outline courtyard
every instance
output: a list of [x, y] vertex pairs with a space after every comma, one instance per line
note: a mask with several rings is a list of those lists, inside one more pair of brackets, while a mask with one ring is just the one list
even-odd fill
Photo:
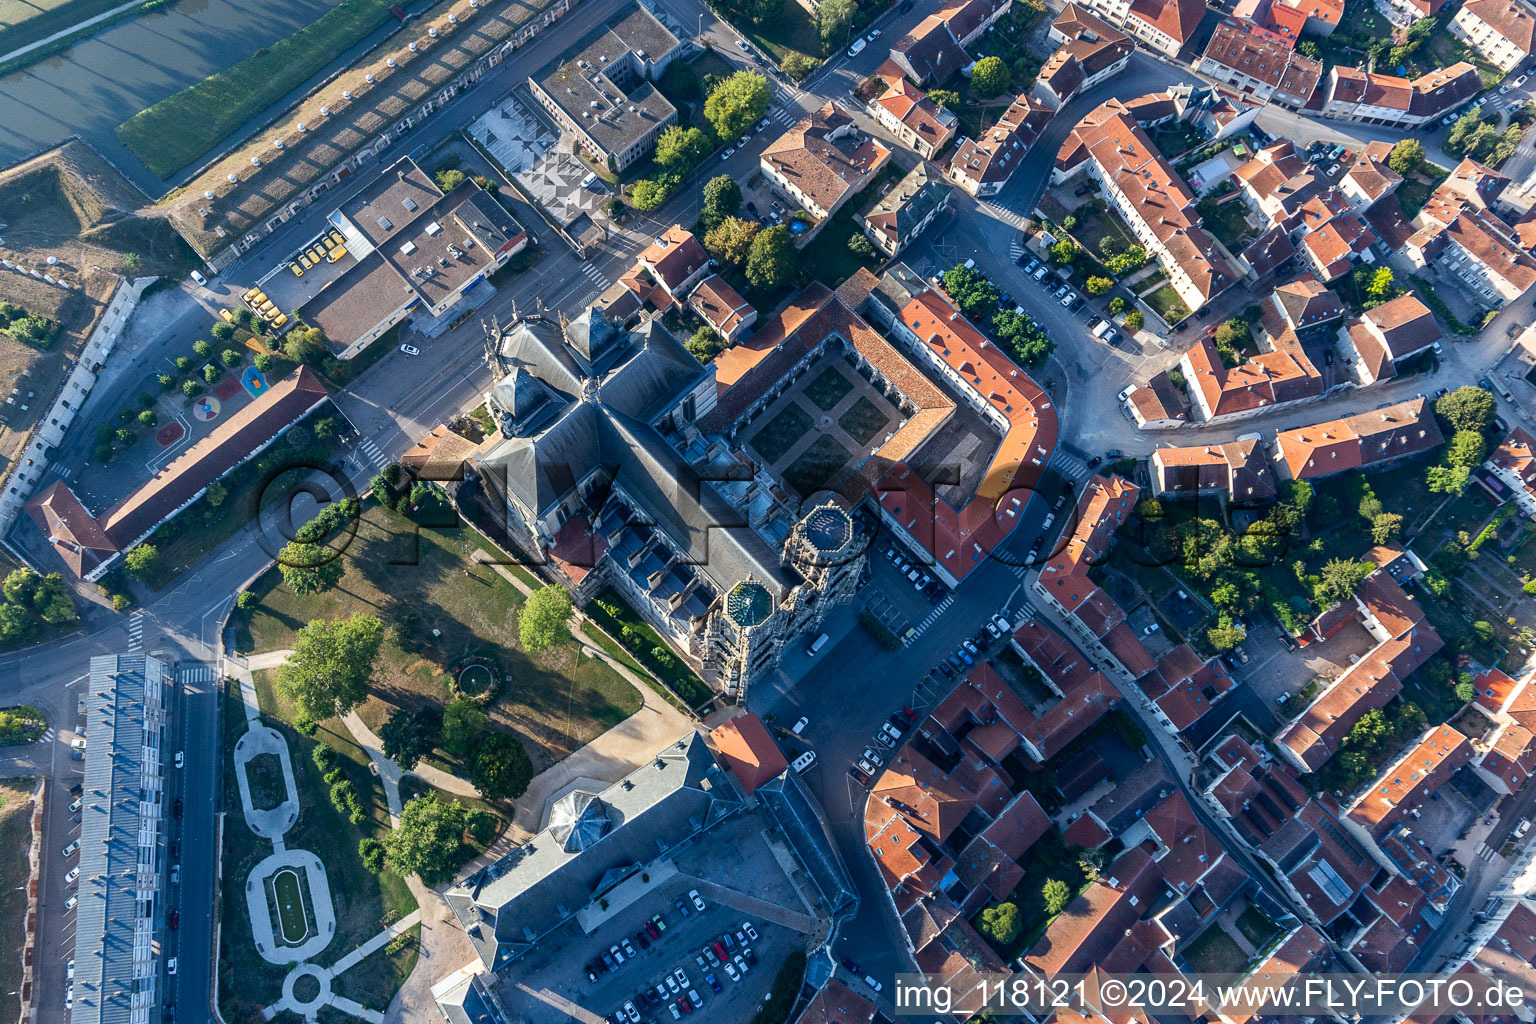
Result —
[[828, 355], [809, 367], [803, 378], [806, 383], [793, 386], [749, 425], [747, 445], [763, 460], [765, 467], [803, 499], [824, 488], [836, 489], [866, 458], [882, 437], [899, 428], [904, 419], [900, 410], [875, 386], [853, 370], [841, 357]]

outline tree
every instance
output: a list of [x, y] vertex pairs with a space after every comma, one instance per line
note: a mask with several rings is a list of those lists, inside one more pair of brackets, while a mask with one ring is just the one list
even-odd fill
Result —
[[1346, 600], [1354, 595], [1359, 586], [1376, 568], [1372, 563], [1343, 559], [1332, 559], [1322, 567], [1319, 575], [1318, 594], [1319, 603], [1327, 605]]
[[1072, 264], [1078, 253], [1078, 247], [1072, 239], [1062, 239], [1053, 245], [1049, 251], [1049, 257], [1052, 262], [1062, 264]]
[[450, 879], [459, 862], [466, 817], [465, 809], [456, 801], [444, 803], [434, 794], [411, 799], [403, 808], [398, 825], [383, 838], [387, 865], [399, 875], [419, 874], [424, 883], [433, 884]]
[[142, 261], [140, 255], [134, 252], [124, 253], [123, 262], [125, 268], [132, 271], [136, 271], [141, 267]]
[[572, 611], [570, 592], [563, 586], [553, 584], [545, 586], [529, 595], [519, 616], [519, 632], [521, 644], [526, 652], [535, 653], [552, 646], [569, 634], [567, 623]]
[[976, 316], [986, 311], [996, 308], [999, 297], [998, 289], [978, 269], [958, 265], [943, 273], [940, 280], [945, 292], [961, 311], [970, 316]]
[[1435, 465], [1429, 468], [1426, 475], [1427, 486], [1432, 493], [1459, 494], [1464, 492], [1470, 480], [1470, 466], [1457, 466]]
[[730, 175], [719, 175], [707, 182], [702, 190], [701, 220], [707, 229], [719, 224], [727, 217], [735, 215], [742, 205], [742, 194], [738, 184]]
[[1144, 248], [1139, 245], [1131, 245], [1122, 253], [1109, 257], [1105, 263], [1106, 268], [1117, 278], [1127, 276], [1144, 266], [1148, 258]]
[[220, 361], [227, 368], [234, 368], [240, 365], [244, 360], [244, 355], [241, 351], [231, 348], [227, 348], [220, 352]]
[[42, 577], [29, 567], [19, 567], [7, 575], [3, 584], [4, 597], [8, 602], [23, 606], [31, 604], [42, 583]]
[[1371, 519], [1371, 532], [1373, 540], [1376, 544], [1385, 544], [1395, 538], [1400, 534], [1403, 523], [1403, 516], [1396, 513], [1381, 512]]
[[365, 868], [371, 873], [378, 874], [385, 868], [386, 852], [383, 842], [372, 837], [364, 837], [359, 842], [358, 849], [359, 857]]
[[752, 243], [762, 229], [759, 223], [732, 216], [726, 216], [720, 223], [706, 232], [704, 243], [707, 250], [722, 262], [737, 266], [745, 264], [750, 255]]
[[932, 89], [927, 94], [927, 98], [939, 107], [953, 111], [959, 107], [961, 100], [958, 92], [946, 89]]
[[680, 172], [691, 170], [707, 155], [712, 147], [709, 139], [701, 129], [695, 127], [687, 128], [675, 124], [666, 128], [658, 138], [655, 150], [655, 159], [658, 164]]
[[444, 749], [455, 756], [466, 757], [473, 748], [475, 741], [489, 724], [488, 716], [474, 701], [460, 698], [451, 702], [444, 712], [441, 734], [441, 742]]
[[146, 581], [154, 572], [158, 564], [159, 553], [155, 544], [143, 543], [130, 550], [124, 557], [124, 564], [129, 574], [142, 581]]
[[1011, 350], [1015, 360], [1026, 366], [1034, 366], [1044, 362], [1056, 345], [1030, 316], [1010, 310], [1003, 310], [996, 313], [991, 324], [993, 332], [1004, 346]]
[[1455, 685], [1454, 690], [1456, 698], [1463, 703], [1467, 703], [1477, 698], [1477, 691], [1475, 685], [1469, 682], [1462, 682]]
[[1496, 404], [1492, 395], [1481, 387], [1464, 385], [1439, 398], [1435, 404], [1435, 412], [1449, 422], [1454, 430], [1482, 431], [1486, 429], [1494, 413]]
[[1376, 298], [1391, 298], [1394, 292], [1394, 277], [1391, 268], [1383, 266], [1376, 269], [1371, 275], [1370, 282], [1366, 290], [1369, 297]]
[[212, 352], [212, 347], [208, 341], [199, 339], [192, 346], [195, 356], [202, 359], [208, 359]]
[[634, 208], [643, 212], [653, 211], [661, 206], [670, 196], [680, 180], [670, 175], [662, 175], [655, 179], [648, 178], [637, 181], [633, 186], [630, 199]]
[[857, 9], [854, 0], [824, 0], [816, 9], [814, 17], [817, 30], [824, 47], [830, 47], [845, 41]]
[[771, 96], [771, 90], [764, 76], [756, 71], [738, 71], [716, 84], [707, 97], [704, 106], [704, 113], [720, 138], [727, 141], [736, 139], [743, 135], [749, 127], [766, 113]]
[[227, 342], [233, 339], [234, 335], [234, 328], [233, 324], [222, 321], [217, 321], [210, 326], [210, 335], [216, 340], [223, 342]]
[[784, 0], [738, 0], [738, 8], [756, 24], [761, 25], [772, 23], [779, 19], [783, 12]]
[[1420, 170], [1427, 162], [1426, 155], [1421, 142], [1416, 139], [1403, 139], [1394, 144], [1388, 159], [1388, 167], [1401, 176], [1406, 177]]
[[295, 540], [288, 543], [280, 550], [277, 560], [278, 568], [284, 582], [298, 595], [321, 594], [337, 586], [345, 573], [345, 565], [340, 553], [324, 545]]
[[466, 174], [457, 168], [445, 168], [434, 173], [433, 178], [436, 185], [444, 192], [450, 192], [466, 180]]
[[493, 732], [480, 739], [474, 748], [469, 780], [486, 799], [504, 799], [520, 797], [525, 791], [533, 775], [532, 764], [518, 737], [508, 732]]
[[857, 232], [850, 235], [847, 244], [848, 249], [856, 256], [862, 259], [868, 259], [874, 257], [876, 252], [875, 247], [866, 235]]
[[293, 360], [314, 365], [326, 358], [329, 353], [323, 333], [317, 328], [294, 328], [284, 337], [282, 345], [284, 353]]
[[402, 708], [397, 708], [380, 728], [378, 733], [385, 756], [396, 762], [403, 771], [411, 771], [422, 757], [430, 753], [436, 741], [436, 733], [440, 723], [434, 714]]
[[978, 929], [983, 936], [1000, 946], [1006, 946], [1017, 937], [1021, 924], [1017, 906], [1013, 903], [1003, 902], [984, 909], [980, 916]]
[[702, 363], [707, 364], [711, 361], [728, 347], [726, 340], [714, 329], [706, 325], [699, 328], [685, 344], [686, 349]]
[[34, 629], [33, 621], [24, 608], [14, 604], [0, 604], [0, 643], [12, 645], [22, 642], [30, 637]]
[[1228, 624], [1215, 626], [1207, 631], [1207, 638], [1213, 648], [1219, 652], [1231, 650], [1243, 642], [1246, 638], [1246, 631], [1241, 625]]
[[369, 682], [383, 637], [383, 625], [376, 616], [360, 612], [348, 619], [329, 622], [317, 619], [300, 628], [295, 637], [291, 657], [279, 670], [276, 687], [284, 697], [294, 703], [302, 714], [312, 721], [345, 714], [367, 699]]
[[1321, 48], [1315, 40], [1305, 39], [1297, 43], [1296, 50], [1306, 56], [1316, 60], [1320, 60], [1322, 56]]
[[765, 289], [775, 288], [787, 282], [793, 273], [797, 262], [796, 252], [789, 229], [784, 225], [776, 225], [758, 233], [752, 242], [750, 251], [745, 267], [745, 277], [755, 287]]
[[1059, 879], [1052, 878], [1047, 880], [1042, 889], [1042, 894], [1047, 915], [1053, 917], [1063, 912], [1070, 903], [1072, 897], [1070, 888], [1065, 882]]
[[1125, 299], [1120, 296], [1112, 297], [1108, 305], [1109, 312], [1113, 315], [1117, 315], [1123, 312], [1126, 308], [1127, 304]]
[[975, 96], [985, 99], [999, 96], [1008, 88], [1012, 77], [1010, 69], [1000, 56], [987, 56], [976, 62], [972, 69], [971, 90]]
[[1085, 288], [1089, 295], [1093, 297], [1098, 297], [1107, 293], [1113, 286], [1113, 282], [1111, 279], [1097, 276], [1092, 276], [1087, 279]]
[[1138, 310], [1134, 310], [1126, 316], [1125, 320], [1126, 326], [1134, 330], [1139, 330], [1144, 324], [1144, 315], [1142, 311]]
[[[782, 70], [793, 79], [798, 82], [816, 68], [818, 61], [808, 55], [797, 52], [791, 52], [781, 63]], [[782, 7], [782, 0], [778, 1]]]

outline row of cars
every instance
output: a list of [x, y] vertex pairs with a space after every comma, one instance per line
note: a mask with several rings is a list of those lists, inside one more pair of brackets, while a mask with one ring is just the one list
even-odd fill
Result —
[[[662, 914], [657, 913], [635, 933], [633, 942], [626, 936], [611, 946], [600, 958], [589, 962], [585, 967], [589, 981], [596, 982], [600, 974], [616, 972], [628, 960], [638, 957], [636, 946], [641, 950], [647, 950], [653, 942], [659, 942], [668, 928]], [[689, 892], [688, 897], [695, 909], [701, 912], [705, 910], [707, 905], [696, 889]], [[689, 915], [688, 902], [678, 897], [673, 906], [684, 919]]]
[[886, 763], [889, 753], [882, 756], [880, 750], [893, 751], [917, 720], [917, 712], [909, 706], [893, 714], [883, 723], [871, 742], [855, 760], [848, 770], [849, 775], [862, 785], [868, 786]]
[[[1026, 252], [1017, 257], [1016, 264], [1023, 268], [1025, 277], [1039, 284], [1069, 312], [1075, 312], [1083, 306], [1085, 300], [1073, 290], [1064, 272], [1051, 270], [1049, 266], [1030, 256]], [[1005, 294], [1004, 298], [1011, 302], [1011, 298]]]
[[[655, 1011], [656, 1018], [676, 1021], [704, 1007], [705, 1001], [683, 967], [679, 966], [643, 987], [605, 1018], [611, 1024], [649, 1024], [649, 1018], [642, 1015], [645, 1010]], [[750, 945], [759, 936], [751, 921], [745, 921], [733, 932], [728, 930], [709, 940], [693, 958], [703, 973], [703, 986], [713, 994], [720, 994], [724, 987], [714, 972], [717, 968], [732, 982], [740, 981], [757, 965], [758, 960]], [[704, 906], [695, 891], [689, 895], [695, 898], [695, 906]]]
[[335, 230], [330, 230], [322, 235], [313, 243], [296, 255], [288, 267], [295, 277], [301, 277], [305, 271], [326, 262], [333, 263], [344, 257], [347, 252], [342, 234]]
[[993, 642], [1004, 640], [1012, 631], [1012, 624], [1000, 614], [995, 614], [975, 636], [962, 642], [959, 648], [946, 659], [938, 663], [930, 672], [929, 676], [943, 675], [948, 681], [964, 676], [980, 657], [988, 652]]
[[900, 574], [909, 581], [918, 592], [926, 594], [934, 605], [940, 603], [949, 593], [942, 583], [934, 579], [915, 562], [909, 559], [906, 552], [898, 545], [891, 543], [884, 550], [884, 555]]

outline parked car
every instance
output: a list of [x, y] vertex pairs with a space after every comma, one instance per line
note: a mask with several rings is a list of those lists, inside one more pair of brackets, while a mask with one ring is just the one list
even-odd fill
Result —
[[722, 987], [713, 973], [707, 973], [704, 980], [714, 993], [721, 993]]
[[659, 933], [664, 933], [667, 927], [661, 914], [659, 913], [652, 916], [651, 923], [656, 927], [659, 938]]
[[63, 849], [62, 856], [67, 858], [77, 853], [80, 848], [80, 840], [74, 840]]
[[635, 947], [627, 938], [621, 939], [621, 945], [627, 958], [634, 958], [636, 955]]
[[77, 893], [72, 895], [66, 900], [65, 907], [67, 911], [75, 908], [79, 900], [79, 895]]
[[168, 927], [172, 930], [177, 930], [179, 927], [179, 910], [174, 909], [169, 912], [167, 919]]
[[701, 912], [706, 909], [706, 905], [698, 890], [694, 889], [689, 891], [688, 896], [695, 908]]
[[847, 54], [850, 58], [856, 56], [865, 48], [867, 44], [864, 38], [859, 38], [854, 40], [848, 49]]
[[739, 972], [731, 962], [727, 961], [722, 965], [722, 969], [730, 980], [734, 982], [740, 980]]
[[171, 957], [167, 962], [167, 974], [171, 976], [176, 975], [178, 967], [178, 957]]
[[64, 881], [66, 885], [74, 883], [81, 873], [81, 869], [77, 866], [65, 874]]
[[674, 901], [674, 907], [678, 910], [683, 917], [689, 916], [691, 912], [686, 903], [681, 897]]
[[179, 769], [183, 768], [185, 763], [185, 756], [183, 751], [177, 751], [175, 755], [174, 762], [176, 768]]
[[742, 52], [750, 54], [750, 49], [746, 43], [742, 40], [738, 39], [736, 43], [737, 46]]

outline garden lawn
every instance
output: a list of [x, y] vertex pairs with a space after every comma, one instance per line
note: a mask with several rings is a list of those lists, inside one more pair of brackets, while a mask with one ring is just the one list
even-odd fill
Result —
[[1218, 925], [1212, 925], [1180, 954], [1197, 973], [1216, 973], [1227, 974], [1239, 972], [1246, 963], [1248, 958], [1236, 941]]
[[812, 418], [796, 403], [792, 402], [787, 405], [771, 420], [753, 435], [748, 443], [770, 464], [777, 462], [807, 433], [813, 428]]
[[841, 441], [831, 435], [823, 434], [797, 457], [784, 471], [784, 481], [803, 497], [807, 497], [824, 486], [850, 459], [850, 453]]
[[1247, 222], [1245, 215], [1245, 203], [1238, 198], [1219, 204], [1216, 209], [1217, 216], [1205, 220], [1204, 225], [1222, 244], [1234, 251], [1239, 251], [1242, 247], [1242, 240], [1253, 233]]
[[889, 422], [888, 416], [866, 397], [862, 396], [838, 419], [839, 426], [861, 445], [868, 444]]
[[[606, 587], [583, 610], [594, 625], [585, 631], [590, 637], [595, 633], [608, 641], [599, 644], [612, 655], [632, 665], [643, 665], [640, 671], [649, 673], [660, 681], [675, 695], [672, 699], [697, 708], [710, 700], [713, 693], [686, 664], [671, 651], [651, 626], [612, 587]], [[658, 649], [668, 657], [665, 664], [655, 656]], [[601, 604], [615, 609], [617, 617], [609, 614]], [[622, 641], [632, 645], [628, 651], [619, 646]], [[627, 627], [630, 636], [624, 636]]]
[[1093, 200], [1079, 208], [1079, 212], [1075, 213], [1076, 222], [1070, 233], [1096, 258], [1103, 255], [1102, 243], [1106, 238], [1114, 240], [1116, 254], [1125, 251], [1136, 241], [1130, 229], [1114, 211], [1102, 206], [1102, 200]]
[[[1025, 873], [1010, 895], [1010, 899], [1019, 909], [1020, 929], [1014, 942], [1000, 951], [1008, 961], [1015, 959], [1042, 937], [1054, 917], [1046, 915], [1043, 893], [1044, 884], [1055, 877], [1069, 885], [1074, 901], [1090, 884], [1077, 862], [1078, 848], [1067, 845], [1057, 830], [1053, 828], [1028, 849], [1020, 865]], [[973, 923], [979, 923], [979, 913]]]
[[326, 66], [331, 61], [391, 19], [391, 0], [346, 0], [304, 28], [232, 66], [170, 96], [118, 126], [116, 136], [153, 173], [163, 181], [204, 154]]
[[262, 753], [253, 757], [245, 766], [252, 805], [259, 810], [269, 810], [278, 807], [286, 798], [286, 787], [281, 770], [281, 763], [276, 754]]
[[[822, 56], [821, 41], [806, 9], [797, 3], [786, 2], [780, 15], [765, 25], [758, 25], [727, 3], [723, 7], [733, 27], [781, 64], [793, 53], [799, 53], [816, 60]], [[879, 8], [883, 5], [870, 5]]]
[[[517, 641], [522, 594], [489, 565], [471, 563], [473, 551], [502, 561], [507, 558], [467, 525], [441, 529], [422, 528], [367, 499], [355, 539], [343, 555], [347, 571], [337, 588], [319, 595], [297, 596], [272, 568], [251, 587], [258, 605], [235, 616], [238, 648], [255, 652], [291, 648], [296, 630], [312, 619], [342, 619], [360, 612], [374, 613], [390, 625], [374, 674], [373, 696], [357, 712], [376, 732], [396, 707], [412, 710], [447, 706], [449, 672], [470, 655], [484, 656], [498, 665], [501, 678], [500, 695], [485, 708], [493, 723], [520, 735], [537, 773], [638, 711], [641, 701], [637, 690], [603, 662], [582, 655], [574, 637], [530, 657]], [[456, 774], [465, 774], [464, 765], [440, 750], [431, 760]]]
[[[367, 758], [335, 718], [320, 724], [313, 738], [302, 737], [283, 720], [292, 712], [275, 696], [271, 670], [254, 675], [264, 723], [278, 730], [288, 744], [300, 803], [299, 819], [284, 837], [287, 848], [309, 850], [325, 865], [335, 914], [336, 932], [320, 959], [328, 963], [366, 940], [387, 924], [418, 908], [404, 880], [388, 871], [376, 876], [366, 870], [357, 853], [359, 839], [383, 837], [390, 825], [382, 787], [367, 769]], [[238, 782], [228, 759], [223, 774], [223, 806], [227, 811], [223, 839], [220, 948], [220, 1007], [225, 1020], [259, 1020], [261, 1009], [280, 999], [286, 968], [267, 964], [255, 950], [243, 886], [251, 867], [273, 852], [271, 843], [252, 834], [240, 813]], [[331, 803], [329, 790], [310, 754], [321, 741], [337, 750], [339, 769], [352, 784], [368, 816], [361, 825], [352, 825]], [[224, 756], [227, 760], [247, 726], [237, 684], [231, 684], [224, 697]]]
[[[387, 1009], [393, 994], [404, 982], [414, 968], [420, 952], [420, 925], [415, 925], [381, 949], [373, 953], [331, 980], [332, 991], [367, 1008], [382, 1012]], [[398, 944], [394, 952], [388, 952]]]
[[1173, 324], [1187, 316], [1189, 311], [1171, 285], [1165, 285], [1145, 296], [1143, 300], [1168, 323]]
[[[25, 778], [0, 780], [0, 888], [0, 927], [13, 936], [20, 936], [24, 930], [27, 900], [25, 891], [29, 878], [28, 852], [31, 839], [29, 806], [33, 780]], [[21, 987], [22, 967], [20, 955], [8, 955], [0, 960], [0, 1012], [7, 1020], [20, 1018], [20, 1004], [15, 994]]]
[[823, 412], [830, 412], [852, 389], [852, 383], [834, 366], [829, 366], [805, 388], [804, 395]]
[[858, 256], [848, 248], [849, 239], [864, 232], [854, 217], [869, 210], [879, 201], [881, 188], [899, 182], [905, 175], [893, 160], [858, 194], [850, 198], [800, 251], [799, 263], [802, 282], [818, 281], [830, 288], [836, 288], [860, 269], [878, 262], [882, 257], [877, 253], [868, 259]]

